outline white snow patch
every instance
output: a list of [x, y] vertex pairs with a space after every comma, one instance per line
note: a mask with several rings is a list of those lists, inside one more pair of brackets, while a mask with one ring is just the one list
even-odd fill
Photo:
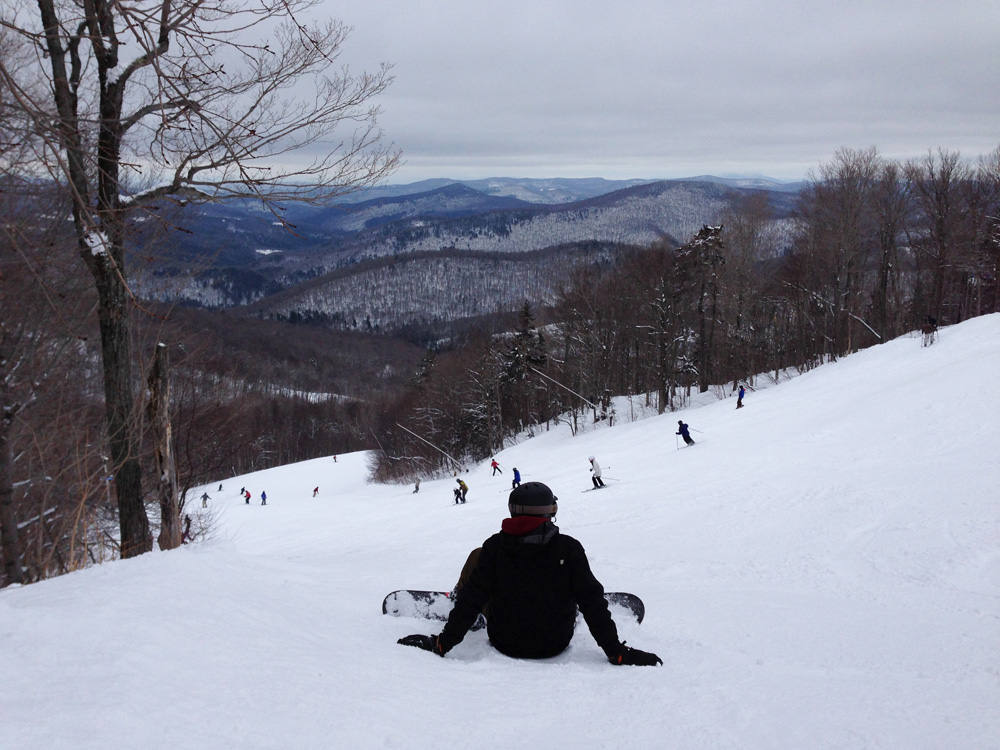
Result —
[[107, 253], [107, 245], [108, 241], [107, 237], [103, 232], [97, 231], [90, 231], [84, 237], [84, 242], [90, 251], [92, 255], [97, 256], [102, 255]]

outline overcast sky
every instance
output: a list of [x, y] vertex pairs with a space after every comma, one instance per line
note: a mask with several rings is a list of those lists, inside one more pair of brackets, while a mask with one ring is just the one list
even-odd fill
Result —
[[355, 72], [393, 62], [395, 81], [381, 101], [385, 133], [402, 151], [406, 163], [390, 181], [401, 184], [431, 177], [470, 179], [496, 176], [650, 178], [757, 173], [791, 181], [827, 162], [838, 148], [876, 146], [884, 156], [906, 159], [940, 147], [974, 158], [1000, 146], [1000, 0], [605, 0], [324, 0], [321, 7], [354, 28], [342, 58]]

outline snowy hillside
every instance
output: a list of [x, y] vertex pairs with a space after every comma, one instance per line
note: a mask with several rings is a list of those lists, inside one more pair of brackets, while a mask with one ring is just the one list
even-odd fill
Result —
[[394, 331], [404, 326], [440, 325], [477, 316], [516, 311], [527, 301], [535, 306], [555, 304], [558, 289], [566, 285], [576, 267], [583, 265], [609, 265], [634, 248], [618, 247], [594, 242], [525, 253], [491, 254], [452, 250], [429, 253], [411, 253], [350, 266], [290, 288], [261, 301], [252, 308], [255, 313], [284, 320], [322, 320], [326, 326], [356, 330]]
[[[0, 748], [318, 748], [894, 748], [1000, 748], [1000, 388], [1000, 314], [942, 330], [939, 343], [923, 349], [919, 337], [904, 337], [749, 395], [739, 412], [732, 397], [674, 414], [571, 436], [559, 428], [497, 454], [506, 473], [492, 478], [487, 462], [463, 475], [470, 486], [468, 505], [451, 505], [452, 478], [425, 482], [420, 487], [367, 485], [364, 453], [323, 459], [216, 482], [206, 488], [220, 532], [215, 540], [0, 592]], [[642, 625], [619, 620], [619, 634], [632, 645], [661, 655], [663, 668], [611, 667], [582, 623], [568, 652], [548, 661], [518, 661], [492, 651], [483, 632], [472, 633], [445, 658], [395, 644], [402, 635], [438, 632], [430, 622], [382, 617], [381, 598], [396, 587], [450, 589], [469, 550], [500, 527], [513, 465], [529, 480], [546, 481], [560, 498], [559, 528], [582, 542], [605, 588], [639, 593], [648, 608]], [[589, 493], [588, 454], [603, 463], [609, 488]], [[674, 433], [679, 417], [691, 424], [698, 445], [678, 450]], [[237, 497], [242, 485], [254, 493], [251, 506]]]
[[572, 242], [596, 241], [648, 245], [666, 236], [680, 243], [687, 241], [703, 224], [715, 222], [732, 201], [730, 190], [710, 183], [659, 182], [635, 187], [541, 212], [505, 211], [470, 217], [433, 221], [415, 218], [393, 223], [360, 234], [327, 255], [339, 259], [345, 257], [370, 258], [402, 253], [439, 250], [446, 247], [483, 252], [524, 252]]

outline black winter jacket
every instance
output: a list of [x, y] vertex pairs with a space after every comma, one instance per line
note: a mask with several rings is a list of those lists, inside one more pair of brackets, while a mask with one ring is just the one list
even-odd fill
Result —
[[515, 522], [526, 519], [513, 518], [504, 524], [515, 532], [502, 531], [485, 540], [477, 564], [468, 581], [459, 591], [454, 608], [440, 637], [441, 648], [445, 653], [462, 641], [485, 604], [489, 603], [488, 634], [493, 646], [506, 655], [518, 658], [544, 658], [557, 655], [569, 645], [573, 635], [578, 607], [596, 641], [609, 657], [618, 653], [620, 646], [616, 627], [611, 617], [601, 584], [592, 573], [583, 547], [576, 539], [559, 533], [558, 528], [548, 521], [523, 535]]

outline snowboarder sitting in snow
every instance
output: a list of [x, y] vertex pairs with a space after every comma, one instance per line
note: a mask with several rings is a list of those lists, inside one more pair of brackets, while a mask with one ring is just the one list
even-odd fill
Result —
[[663, 664], [657, 655], [628, 647], [619, 641], [617, 629], [609, 611], [602, 584], [593, 576], [583, 546], [571, 536], [561, 534], [552, 521], [557, 511], [557, 499], [544, 483], [529, 482], [511, 492], [509, 498], [510, 518], [504, 520], [500, 531], [485, 541], [481, 549], [474, 551], [466, 565], [471, 570], [456, 588], [455, 603], [446, 625], [439, 635], [411, 635], [399, 640], [400, 644], [421, 648], [443, 656], [462, 641], [484, 607], [488, 613], [487, 630], [491, 645], [503, 654], [516, 658], [550, 658], [567, 649], [573, 635], [578, 607], [597, 642], [613, 664], [647, 666]]
[[678, 421], [679, 429], [676, 435], [681, 435], [688, 446], [693, 445], [695, 442], [691, 437], [689, 433], [689, 426], [681, 420]]

